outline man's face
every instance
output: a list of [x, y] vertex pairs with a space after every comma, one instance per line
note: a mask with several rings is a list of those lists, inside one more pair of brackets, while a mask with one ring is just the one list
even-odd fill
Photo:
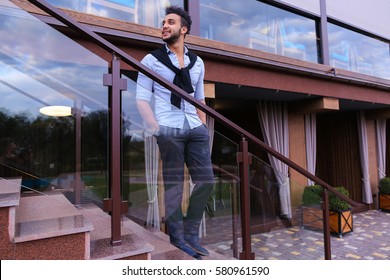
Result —
[[162, 40], [167, 43], [170, 44], [177, 42], [183, 32], [183, 36], [186, 32], [186, 28], [185, 26], [181, 27], [181, 18], [179, 15], [175, 14], [169, 14], [167, 15], [166, 15], [162, 23]]

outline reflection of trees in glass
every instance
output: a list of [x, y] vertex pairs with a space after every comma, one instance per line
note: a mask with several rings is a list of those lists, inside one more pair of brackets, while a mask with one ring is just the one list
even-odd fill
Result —
[[108, 116], [106, 111], [95, 111], [90, 113], [83, 117], [82, 124], [82, 151], [83, 167], [83, 171], [98, 171], [101, 173], [106, 171], [108, 167], [107, 159], [108, 153]]
[[[73, 118], [52, 118], [40, 116], [32, 120], [27, 114], [23, 113], [12, 115], [3, 111], [0, 114], [0, 136], [1, 160], [0, 177], [7, 177], [22, 176], [25, 181], [24, 184], [30, 187], [38, 187], [37, 184], [47, 184], [48, 182], [39, 181], [38, 178], [42, 178], [55, 177], [62, 173], [74, 172], [75, 160], [74, 151], [75, 144], [74, 125]], [[13, 156], [6, 155], [5, 152], [10, 145], [15, 145]]]

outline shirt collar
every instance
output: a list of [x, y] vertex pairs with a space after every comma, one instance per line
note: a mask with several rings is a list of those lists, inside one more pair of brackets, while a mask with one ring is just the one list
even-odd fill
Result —
[[[169, 48], [167, 44], [165, 44], [165, 47], [168, 54], [173, 53]], [[189, 56], [188, 55], [188, 49], [185, 45], [184, 47], [184, 51], [185, 55]]]

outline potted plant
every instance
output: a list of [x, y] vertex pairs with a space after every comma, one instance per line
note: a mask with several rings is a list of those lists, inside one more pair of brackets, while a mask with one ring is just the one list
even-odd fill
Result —
[[[353, 217], [350, 204], [342, 200], [333, 194], [329, 192], [329, 217], [330, 231], [341, 236], [346, 233], [353, 232]], [[317, 185], [314, 185], [305, 187], [302, 197], [303, 206], [302, 210], [303, 216], [303, 226], [321, 229], [323, 228], [322, 214], [322, 210], [320, 206], [322, 201], [322, 187]], [[349, 191], [344, 187], [341, 186], [334, 188], [339, 192], [349, 197]]]
[[[342, 200], [334, 195], [335, 194], [329, 193], [329, 213], [330, 217], [329, 218], [330, 228], [331, 232], [335, 233], [341, 236], [346, 233], [353, 232], [353, 217], [350, 204]], [[349, 197], [349, 192], [344, 186], [340, 186], [335, 188], [337, 191], [346, 196]]]
[[383, 177], [379, 182], [379, 209], [383, 211], [390, 212], [390, 177]]

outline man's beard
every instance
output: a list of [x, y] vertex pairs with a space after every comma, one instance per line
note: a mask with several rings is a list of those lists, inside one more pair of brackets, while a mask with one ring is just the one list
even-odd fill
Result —
[[163, 41], [169, 45], [174, 43], [178, 41], [180, 37], [180, 32], [175, 32], [170, 34], [172, 35], [168, 38], [164, 38]]

